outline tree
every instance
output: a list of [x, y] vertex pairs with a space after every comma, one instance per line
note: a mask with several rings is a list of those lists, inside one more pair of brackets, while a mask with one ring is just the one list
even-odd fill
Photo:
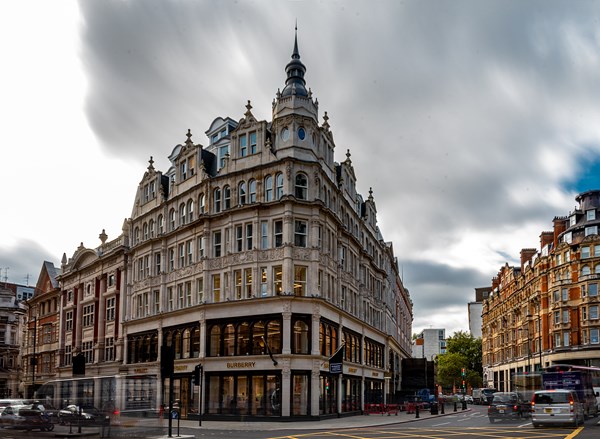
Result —
[[447, 354], [442, 354], [437, 357], [437, 372], [438, 384], [439, 384], [446, 388], [460, 385], [459, 384], [461, 379], [461, 369], [467, 367], [467, 360], [463, 355], [456, 353], [445, 353]]
[[446, 340], [447, 353], [439, 355], [437, 358], [438, 367], [437, 374], [438, 383], [445, 387], [450, 387], [455, 386], [460, 387], [463, 379], [462, 370], [465, 370], [464, 380], [472, 387], [480, 387], [482, 382], [482, 346], [481, 339], [475, 338], [470, 334], [459, 330]]
[[447, 340], [446, 346], [449, 353], [458, 353], [468, 360], [467, 368], [480, 374], [483, 374], [482, 361], [482, 343], [480, 338], [474, 338], [472, 334], [462, 331], [457, 331]]

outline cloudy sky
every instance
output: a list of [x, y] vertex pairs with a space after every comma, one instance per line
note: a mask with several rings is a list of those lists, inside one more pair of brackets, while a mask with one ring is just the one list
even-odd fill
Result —
[[414, 331], [440, 326], [451, 332], [468, 329], [466, 303], [474, 299], [474, 288], [489, 285], [503, 263], [518, 264], [520, 249], [539, 246], [539, 232], [551, 229], [553, 217], [573, 211], [577, 192], [600, 188], [600, 2], [576, 1], [328, 1], [157, 1], [83, 1], [11, 0], [0, 2], [0, 52], [4, 60], [0, 76], [0, 206], [0, 277], [14, 283], [35, 284], [44, 259], [59, 265], [64, 252], [70, 257], [80, 243], [96, 248], [103, 228], [111, 239], [119, 236], [124, 219], [130, 216], [137, 185], [153, 155], [157, 169], [168, 170], [168, 155], [191, 128], [196, 143], [208, 144], [204, 132], [216, 116], [242, 118], [247, 100], [251, 100], [256, 118], [271, 120], [271, 101], [285, 82], [284, 68], [291, 56], [296, 19], [301, 57], [307, 68], [306, 79], [323, 111], [327, 111], [336, 143], [336, 161], [342, 161], [349, 148], [363, 196], [372, 186], [384, 239], [392, 242], [414, 304]]

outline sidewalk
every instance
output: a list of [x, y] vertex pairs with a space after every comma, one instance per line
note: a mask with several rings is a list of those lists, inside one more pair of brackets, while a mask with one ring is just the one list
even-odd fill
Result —
[[[424, 419], [440, 417], [455, 414], [465, 413], [471, 410], [470, 407], [463, 411], [459, 406], [458, 410], [454, 413], [452, 404], [445, 407], [445, 414], [431, 415], [429, 410], [419, 412], [419, 418], [417, 418], [415, 413], [400, 412], [396, 415], [378, 414], [352, 416], [326, 419], [319, 421], [264, 422], [226, 421], [202, 421], [202, 426], [200, 427], [198, 421], [194, 421], [180, 420], [180, 428], [186, 428], [216, 430], [245, 430], [260, 431], [283, 430], [315, 430], [349, 428], [355, 428], [411, 422]], [[172, 425], [176, 428], [176, 422]], [[164, 427], [168, 426], [165, 422]]]

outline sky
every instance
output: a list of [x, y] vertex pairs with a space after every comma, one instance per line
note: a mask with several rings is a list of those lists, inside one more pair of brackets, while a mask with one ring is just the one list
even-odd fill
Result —
[[372, 187], [383, 239], [391, 242], [414, 307], [413, 333], [426, 328], [445, 328], [448, 335], [468, 329], [467, 303], [474, 300], [475, 288], [488, 286], [503, 264], [518, 265], [521, 248], [539, 248], [539, 233], [552, 229], [552, 219], [575, 209], [577, 192], [600, 188], [600, 2], [590, 1], [437, 0], [373, 1], [120, 0], [88, 1], [9, 0], [0, 2], [0, 52], [4, 60], [0, 76], [0, 280], [34, 286], [45, 259], [59, 267], [62, 255], [72, 256], [79, 244], [95, 249], [103, 228], [111, 240], [120, 235], [124, 219], [130, 217], [138, 184], [152, 155], [157, 169], [166, 172], [173, 147], [184, 142], [189, 127], [195, 143], [209, 144], [204, 133], [217, 116], [242, 119], [248, 99], [258, 120], [271, 120], [271, 101], [285, 83], [285, 67], [292, 53], [296, 21], [301, 58], [307, 69], [305, 78], [322, 112], [327, 111], [336, 146], [335, 160], [341, 162], [349, 148], [359, 191], [366, 198]]

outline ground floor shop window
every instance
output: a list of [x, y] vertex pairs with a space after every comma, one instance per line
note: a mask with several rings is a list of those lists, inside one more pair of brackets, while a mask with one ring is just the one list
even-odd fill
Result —
[[241, 373], [227, 375], [207, 374], [206, 410], [207, 414], [270, 416], [281, 416], [281, 376], [277, 375], [257, 374], [245, 374]]
[[361, 409], [361, 403], [362, 387], [361, 378], [344, 377], [342, 383], [342, 392], [343, 396], [342, 405], [342, 412], [357, 411]]
[[383, 381], [377, 380], [365, 379], [365, 404], [376, 404], [383, 403]]
[[310, 397], [310, 379], [308, 374], [304, 373], [294, 373], [292, 376], [292, 395], [291, 412], [292, 416], [305, 416], [310, 414], [310, 403], [309, 405]]
[[[182, 419], [186, 419], [190, 414], [198, 414], [198, 401], [199, 397], [198, 390], [198, 386], [193, 386], [191, 374], [187, 375], [175, 376], [173, 380], [173, 407], [179, 410], [179, 414]], [[164, 386], [163, 403], [165, 412], [169, 408], [170, 398], [170, 392], [169, 381], [168, 379], [164, 381]]]
[[337, 389], [338, 375], [324, 374], [320, 376], [320, 386], [319, 409], [319, 413], [320, 415], [337, 413]]

